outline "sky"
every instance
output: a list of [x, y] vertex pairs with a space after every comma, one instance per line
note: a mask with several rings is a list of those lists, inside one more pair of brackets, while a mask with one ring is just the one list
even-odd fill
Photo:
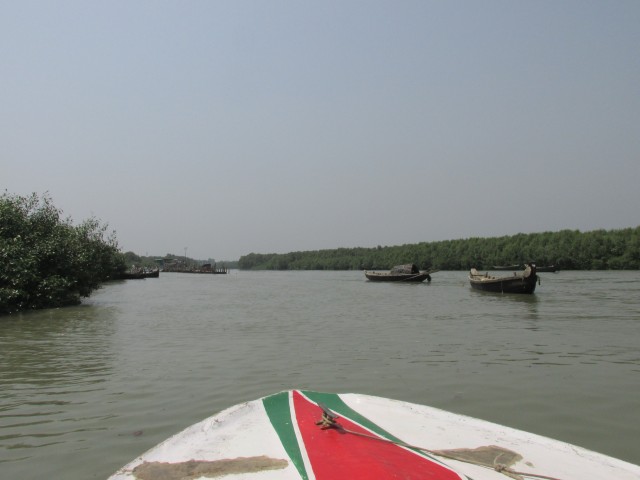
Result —
[[143, 255], [185, 254], [196, 259], [235, 260], [250, 253], [279, 253], [340, 248], [385, 246], [563, 230], [615, 229], [640, 226], [640, 2], [636, 0], [592, 1], [337, 0], [77, 1], [0, 0], [0, 193], [49, 195], [54, 205], [75, 223], [95, 217], [115, 231], [120, 249]]

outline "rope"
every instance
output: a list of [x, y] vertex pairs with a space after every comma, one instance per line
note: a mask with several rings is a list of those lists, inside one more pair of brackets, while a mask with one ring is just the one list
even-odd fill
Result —
[[413, 445], [400, 441], [392, 440], [364, 433], [358, 432], [345, 428], [337, 422], [338, 417], [325, 406], [319, 403], [318, 405], [323, 411], [322, 418], [314, 424], [321, 426], [319, 427], [323, 430], [330, 429], [334, 429], [343, 434], [350, 434], [370, 439], [392, 444], [425, 452], [432, 455], [463, 462], [494, 470], [507, 476], [517, 480], [521, 480], [522, 477], [537, 478], [545, 480], [561, 480], [559, 478], [543, 475], [517, 471], [512, 469], [506, 465], [494, 462], [493, 468], [485, 464], [471, 460], [459, 458], [448, 454], [443, 451], [431, 450], [426, 448]]

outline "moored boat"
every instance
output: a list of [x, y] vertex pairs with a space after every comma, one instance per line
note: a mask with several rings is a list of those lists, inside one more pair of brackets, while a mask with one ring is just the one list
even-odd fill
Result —
[[551, 265], [547, 266], [536, 266], [536, 269], [538, 273], [543, 272], [557, 273], [560, 269], [555, 265]]
[[108, 480], [146, 480], [164, 478], [223, 478], [227, 480], [369, 480], [406, 479], [421, 480], [497, 480], [541, 478], [559, 480], [639, 480], [640, 466], [553, 439], [426, 406], [379, 397], [351, 393], [337, 394], [298, 390], [289, 390], [237, 405], [191, 426], [143, 454], [112, 475]]
[[430, 273], [435, 273], [436, 270], [420, 271], [418, 267], [414, 264], [406, 264], [393, 267], [389, 272], [364, 271], [366, 278], [371, 281], [398, 282], [423, 282], [424, 280], [431, 281]]
[[514, 264], [510, 265], [494, 265], [491, 270], [500, 271], [513, 271], [522, 270], [523, 266], [519, 264]]
[[481, 274], [474, 268], [470, 269], [469, 279], [471, 287], [475, 289], [486, 291], [504, 293], [521, 293], [530, 294], [534, 293], [536, 286], [540, 281], [536, 273], [536, 268], [535, 264], [526, 264], [523, 272], [514, 272], [513, 275], [497, 276], [490, 275], [487, 273]]
[[135, 269], [124, 272], [120, 274], [119, 279], [136, 279], [155, 278], [159, 278], [159, 268], [148, 270], [150, 269]]
[[199, 266], [195, 266], [187, 267], [182, 264], [175, 264], [165, 265], [164, 271], [167, 272], [183, 273], [204, 274], [227, 274], [228, 270], [225, 265], [219, 266], [216, 264], [207, 263]]

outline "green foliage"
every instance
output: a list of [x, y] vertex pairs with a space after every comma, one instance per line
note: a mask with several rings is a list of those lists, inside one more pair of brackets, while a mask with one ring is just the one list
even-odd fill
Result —
[[394, 265], [414, 263], [421, 269], [466, 270], [472, 267], [488, 269], [495, 265], [510, 265], [533, 261], [539, 265], [556, 265], [562, 269], [577, 270], [616, 269], [640, 269], [640, 227], [609, 231], [601, 230], [583, 233], [576, 230], [567, 230], [490, 238], [475, 238], [385, 247], [340, 249], [288, 253], [284, 254], [251, 254], [241, 257], [237, 264], [240, 269], [251, 270], [360, 270], [389, 269]]
[[138, 255], [131, 251], [129, 251], [124, 253], [124, 260], [129, 270], [134, 267], [154, 268], [158, 267], [158, 258], [154, 256], [142, 256]]
[[23, 310], [65, 306], [79, 303], [81, 297], [87, 297], [105, 281], [125, 270], [124, 258], [118, 249], [115, 235], [106, 236], [107, 227], [94, 218], [89, 219], [74, 227], [69, 219], [61, 219], [61, 211], [54, 207], [49, 196], [43, 195], [41, 199], [34, 193], [29, 197], [11, 196], [6, 193], [0, 197], [0, 307], [0, 315]]

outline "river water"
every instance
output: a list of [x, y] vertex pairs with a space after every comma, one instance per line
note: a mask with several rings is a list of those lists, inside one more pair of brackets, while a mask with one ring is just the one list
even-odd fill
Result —
[[158, 279], [132, 280], [109, 284], [79, 306], [0, 317], [0, 477], [10, 479], [103, 479], [140, 453], [187, 426], [229, 406], [286, 389], [301, 388], [324, 391], [365, 393], [430, 405], [563, 440], [640, 465], [640, 272], [563, 272], [541, 275], [542, 282], [534, 295], [500, 295], [470, 290], [465, 272], [436, 272], [430, 284], [381, 284], [365, 281], [362, 272], [231, 272], [227, 275], [162, 273]]

